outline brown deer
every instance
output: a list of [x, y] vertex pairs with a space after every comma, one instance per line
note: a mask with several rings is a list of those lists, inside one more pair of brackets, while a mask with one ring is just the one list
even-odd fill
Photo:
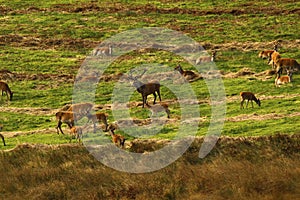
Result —
[[203, 63], [212, 62], [214, 62], [216, 55], [216, 51], [212, 51], [212, 55], [210, 56], [200, 56], [196, 61], [196, 65]]
[[92, 109], [93, 108], [93, 104], [91, 103], [85, 102], [87, 103], [79, 103], [70, 105], [70, 107], [66, 110], [69, 111], [73, 112], [84, 115], [88, 115]]
[[108, 47], [99, 47], [94, 49], [92, 55], [95, 56], [103, 55], [107, 56], [111, 56], [113, 52], [112, 47], [110, 44]]
[[191, 81], [197, 78], [199, 78], [199, 75], [194, 72], [190, 70], [183, 70], [180, 64], [173, 69], [179, 71], [179, 72], [186, 80]]
[[[6, 146], [5, 140], [3, 135], [1, 133], [0, 136], [3, 142], [4, 146]], [[3, 125], [0, 124], [0, 132], [3, 128]]]
[[152, 115], [160, 112], [166, 112], [167, 116], [167, 118], [170, 118], [170, 111], [168, 105], [169, 104], [164, 103], [160, 103], [152, 106], [146, 104], [147, 107], [151, 110], [152, 114]]
[[[146, 71], [145, 69], [144, 71], [141, 75], [133, 77], [130, 71], [128, 78], [133, 81], [133, 86], [136, 88], [137, 92], [141, 93], [143, 101], [143, 106], [142, 106], [144, 109], [144, 105], [147, 104], [147, 96], [151, 94], [155, 95], [154, 96], [154, 100], [153, 104], [157, 103], [156, 102], [156, 98], [157, 96], [158, 95], [161, 102], [160, 88], [160, 84], [158, 81], [146, 83], [144, 83], [138, 80], [138, 78], [141, 78]], [[157, 95], [155, 94], [157, 93]]]
[[7, 83], [3, 81], [0, 81], [0, 88], [2, 92], [2, 96], [4, 91], [5, 93], [6, 91], [7, 99], [8, 100], [10, 100], [11, 102], [13, 95], [13, 93], [10, 89]]
[[275, 62], [275, 66], [276, 66], [277, 73], [283, 73], [281, 72], [285, 69], [287, 72], [288, 74], [288, 71], [299, 71], [300, 69], [300, 65], [295, 59], [285, 58], [276, 58], [274, 62]]
[[71, 136], [70, 142], [71, 142], [73, 135], [77, 141], [78, 140], [79, 143], [82, 138], [83, 128], [78, 126], [74, 126], [70, 128], [70, 132]]
[[244, 104], [243, 106], [245, 100], [247, 100], [246, 109], [248, 106], [249, 101], [251, 101], [252, 107], [253, 109], [253, 101], [255, 101], [259, 107], [260, 105], [261, 107], [261, 103], [260, 100], [256, 98], [254, 94], [251, 92], [240, 92], [241, 100], [241, 108], [244, 108]]
[[287, 73], [289, 74], [286, 76], [281, 76], [280, 73], [277, 73], [277, 77], [275, 79], [275, 85], [276, 87], [280, 87], [280, 85], [281, 85], [292, 82], [292, 72], [288, 70]]
[[96, 123], [101, 121], [102, 122], [105, 124], [105, 131], [109, 130], [108, 129], [108, 125], [109, 127], [107, 120], [108, 115], [106, 113], [98, 112], [100, 113], [93, 114], [89, 114], [87, 115], [88, 119], [88, 123], [91, 119], [94, 125], [94, 132], [96, 132]]
[[109, 126], [109, 131], [112, 138], [112, 142], [118, 146], [124, 148], [125, 143], [125, 139], [126, 140], [124, 136], [117, 134], [115, 134], [115, 127], [112, 125]]
[[281, 57], [281, 55], [277, 52], [273, 52], [271, 55], [270, 60], [268, 64], [273, 66], [272, 67], [274, 70], [276, 66], [275, 64], [276, 60], [280, 59]]
[[60, 111], [56, 113], [56, 119], [58, 122], [56, 127], [57, 131], [57, 134], [59, 134], [59, 129], [61, 133], [64, 134], [61, 128], [62, 123], [66, 123], [70, 129], [74, 126], [74, 122], [75, 120], [74, 116], [74, 112], [68, 111]]
[[273, 50], [264, 50], [260, 52], [259, 53], [259, 57], [263, 59], [268, 59], [268, 63], [269, 65], [271, 60], [271, 56], [274, 52], [278, 52], [278, 50], [279, 40], [278, 42], [277, 40], [273, 42]]

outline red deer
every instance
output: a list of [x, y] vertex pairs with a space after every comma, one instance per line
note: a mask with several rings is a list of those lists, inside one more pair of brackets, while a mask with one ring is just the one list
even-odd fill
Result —
[[152, 106], [148, 105], [145, 105], [151, 110], [152, 114], [152, 115], [160, 112], [164, 112], [163, 111], [167, 113], [167, 118], [170, 118], [170, 111], [168, 105], [169, 104], [164, 103], [160, 103]]
[[88, 119], [89, 122], [91, 119], [94, 125], [94, 132], [96, 132], [96, 123], [101, 121], [102, 122], [105, 124], [105, 131], [109, 130], [108, 129], [108, 124], [107, 119], [108, 115], [105, 113], [100, 113], [102, 112], [94, 114], [89, 114], [87, 115]]
[[115, 127], [111, 125], [109, 127], [109, 131], [112, 138], [112, 142], [118, 146], [124, 148], [125, 142], [126, 138], [125, 140], [124, 136], [117, 134], [115, 134]]
[[[1, 133], [0, 136], [3, 142], [4, 146], [6, 146], [5, 140], [3, 135]], [[0, 124], [0, 132], [2, 130], [3, 126], [3, 125]]]
[[94, 49], [92, 55], [95, 56], [103, 55], [107, 56], [111, 56], [112, 54], [112, 46], [110, 45], [107, 47], [99, 47]]
[[179, 72], [185, 79], [189, 81], [193, 81], [195, 79], [200, 77], [199, 75], [194, 72], [190, 70], [183, 70], [181, 66], [182, 65], [179, 65], [175, 67], [174, 70], [180, 71]]
[[10, 89], [7, 83], [3, 81], [0, 81], [0, 88], [2, 91], [2, 96], [4, 91], [5, 93], [6, 91], [7, 99], [8, 100], [10, 100], [11, 102], [13, 95], [13, 93]]
[[58, 122], [56, 128], [57, 130], [57, 134], [59, 134], [59, 129], [61, 133], [64, 134], [61, 128], [62, 123], [66, 123], [70, 129], [74, 126], [74, 112], [68, 111], [60, 111], [56, 113], [56, 119]]
[[279, 43], [277, 40], [273, 42], [273, 48], [274, 46], [273, 50], [266, 50], [259, 52], [259, 57], [263, 59], [269, 58], [268, 59], [268, 63], [269, 65], [271, 60], [271, 56], [274, 52], [278, 52], [278, 47]]
[[277, 77], [275, 79], [275, 85], [276, 87], [280, 87], [280, 85], [281, 85], [292, 82], [292, 72], [288, 70], [287, 74], [288, 72], [288, 75], [286, 76], [281, 76], [280, 73], [277, 73]]
[[[155, 95], [154, 96], [154, 100], [153, 104], [157, 103], [156, 102], [156, 98], [157, 96], [158, 95], [161, 102], [160, 87], [160, 83], [156, 81], [155, 82], [143, 83], [136, 78], [140, 78], [146, 71], [145, 69], [144, 71], [141, 75], [133, 77], [130, 71], [128, 78], [133, 81], [133, 86], [136, 88], [137, 92], [141, 93], [143, 101], [143, 106], [142, 106], [144, 109], [144, 105], [147, 104], [147, 96], [151, 94]], [[157, 93], [157, 95], [155, 94]]]
[[70, 128], [71, 139], [70, 138], [70, 142], [72, 138], [74, 136], [76, 140], [78, 140], [79, 143], [82, 138], [83, 128], [78, 126], [74, 126]]
[[212, 56], [200, 56], [196, 61], [196, 65], [203, 63], [212, 62], [214, 62], [216, 55], [216, 51], [212, 51]]
[[275, 62], [277, 73], [283, 73], [281, 72], [285, 69], [288, 73], [288, 71], [299, 71], [300, 69], [300, 65], [295, 59], [285, 58], [279, 58], [275, 59]]
[[255, 101], [259, 107], [260, 105], [261, 107], [261, 103], [260, 100], [256, 98], [254, 94], [251, 92], [240, 92], [241, 100], [241, 108], [244, 108], [244, 104], [243, 106], [245, 100], [247, 100], [246, 109], [248, 106], [249, 101], [251, 101], [252, 107], [253, 109], [253, 101]]
[[76, 103], [78, 104], [74, 104], [70, 105], [70, 107], [66, 110], [69, 111], [74, 112], [80, 114], [85, 115], [89, 114], [93, 107], [93, 104], [91, 103]]
[[276, 65], [275, 64], [276, 60], [277, 60], [281, 58], [281, 55], [277, 52], [273, 52], [271, 55], [271, 56], [270, 60], [268, 64], [273, 66], [272, 67], [274, 70]]

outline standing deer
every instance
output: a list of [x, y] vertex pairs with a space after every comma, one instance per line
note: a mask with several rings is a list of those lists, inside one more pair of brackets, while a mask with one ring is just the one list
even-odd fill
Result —
[[94, 132], [96, 132], [96, 123], [102, 121], [105, 125], [105, 131], [109, 130], [108, 129], [108, 124], [107, 119], [108, 115], [105, 113], [104, 113], [98, 112], [100, 113], [93, 114], [89, 114], [87, 115], [88, 119], [88, 123], [91, 119], [94, 125]]
[[299, 71], [300, 69], [300, 64], [294, 59], [287, 58], [283, 58], [277, 57], [274, 62], [277, 70], [277, 73], [283, 73], [281, 72], [285, 69], [287, 72], [288, 74], [288, 71], [296, 71], [294, 70]]
[[149, 108], [150, 109], [152, 113], [151, 117], [155, 114], [159, 113], [160, 112], [166, 112], [167, 116], [167, 118], [170, 118], [170, 111], [168, 105], [169, 104], [164, 103], [160, 103], [152, 106], [146, 104], [147, 108]]
[[125, 144], [125, 140], [126, 140], [124, 136], [117, 134], [115, 134], [115, 127], [112, 125], [109, 126], [109, 131], [112, 138], [113, 143], [116, 144], [116, 145], [122, 147], [123, 149]]
[[292, 72], [289, 70], [287, 70], [288, 75], [286, 76], [281, 76], [280, 73], [277, 73], [277, 77], [275, 79], [275, 85], [276, 87], [280, 87], [280, 85], [281, 85], [292, 82]]
[[200, 56], [196, 61], [196, 65], [203, 63], [212, 62], [215, 60], [216, 55], [216, 51], [212, 51], [212, 56]]
[[245, 100], [247, 100], [246, 109], [248, 106], [249, 101], [251, 101], [252, 107], [253, 109], [253, 101], [255, 101], [259, 107], [260, 105], [261, 107], [261, 103], [260, 100], [256, 98], [254, 94], [251, 92], [240, 92], [241, 100], [241, 106], [240, 104], [241, 108], [245, 109], [244, 108], [244, 104], [243, 106]]
[[2, 92], [2, 96], [4, 91], [5, 93], [6, 91], [7, 99], [8, 100], [10, 100], [11, 102], [13, 95], [13, 93], [10, 89], [7, 83], [3, 81], [0, 81], [0, 88]]
[[64, 134], [61, 128], [62, 123], [66, 123], [70, 129], [74, 126], [74, 112], [68, 111], [60, 111], [56, 113], [56, 119], [58, 122], [56, 128], [57, 130], [57, 134], [59, 134], [59, 129], [61, 133]]
[[[5, 140], [3, 135], [1, 133], [0, 136], [3, 142], [4, 146], [6, 146]], [[0, 124], [0, 132], [2, 130], [3, 126], [3, 125]]]
[[112, 46], [110, 45], [107, 47], [99, 47], [93, 50], [93, 51], [92, 55], [95, 56], [103, 55], [108, 56], [112, 56]]
[[71, 142], [73, 135], [77, 141], [78, 140], [79, 143], [82, 138], [83, 128], [79, 126], [74, 126], [70, 128], [70, 132], [71, 136], [70, 141]]
[[275, 62], [276, 63], [277, 62], [275, 61], [281, 58], [281, 55], [277, 52], [276, 51], [272, 53], [270, 57], [270, 60], [268, 64], [273, 66], [272, 67], [274, 70], [276, 66]]
[[70, 107], [66, 110], [69, 111], [73, 112], [83, 115], [88, 115], [92, 109], [93, 108], [93, 104], [91, 103], [85, 102], [87, 103], [78, 103], [70, 105]]
[[260, 52], [259, 53], [259, 57], [263, 59], [269, 58], [268, 59], [268, 63], [269, 65], [271, 60], [271, 56], [274, 52], [278, 52], [278, 49], [279, 41], [275, 40], [273, 43], [273, 50], [264, 50]]
[[[160, 87], [160, 83], [156, 81], [154, 82], [144, 83], [138, 80], [138, 78], [141, 78], [146, 71], [145, 69], [144, 71], [141, 75], [133, 77], [130, 71], [128, 78], [133, 81], [133, 86], [136, 88], [137, 92], [141, 93], [143, 101], [143, 106], [142, 106], [144, 109], [144, 105], [147, 104], [147, 97], [148, 95], [153, 94], [154, 96], [154, 100], [153, 104], [157, 103], [156, 102], [156, 98], [157, 96], [158, 95], [161, 102]], [[157, 95], [155, 94], [157, 93]]]

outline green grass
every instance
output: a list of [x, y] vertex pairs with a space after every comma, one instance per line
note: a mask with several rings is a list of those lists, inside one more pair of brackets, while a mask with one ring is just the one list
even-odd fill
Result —
[[1, 113], [0, 118], [1, 123], [3, 124], [5, 128], [6, 129], [3, 130], [12, 132], [15, 131], [31, 131], [29, 130], [48, 128], [52, 126], [53, 128], [55, 125], [54, 116], [42, 116], [30, 114], [23, 114], [25, 113], [20, 114], [11, 112], [0, 112]]
[[[9, 149], [10, 149], [20, 144], [26, 143], [35, 144], [48, 144], [50, 145], [70, 143], [70, 136], [67, 134], [63, 135], [59, 135], [52, 133], [54, 134], [32, 134], [17, 136], [18, 137], [7, 138], [5, 139], [7, 146], [4, 147], [2, 144], [1, 148], [2, 150]], [[75, 139], [72, 139], [71, 143], [76, 143]]]
[[[243, 0], [227, 2], [218, 0], [214, 1], [174, 1], [170, 2], [156, 1], [142, 1], [94, 2], [90, 8], [91, 2], [82, 0], [78, 1], [60, 0], [47, 2], [31, 0], [27, 1], [0, 1], [0, 5], [8, 11], [0, 14], [0, 70], [7, 69], [15, 74], [7, 81], [14, 93], [14, 101], [7, 103], [5, 97], [0, 97], [0, 106], [9, 107], [59, 108], [72, 101], [73, 89], [73, 81], [59, 78], [60, 74], [76, 76], [78, 70], [86, 57], [98, 43], [126, 30], [145, 27], [162, 27], [176, 30], [191, 37], [202, 45], [207, 46], [208, 53], [212, 50], [210, 45], [214, 45], [218, 49], [216, 63], [217, 68], [226, 73], [237, 72], [245, 68], [257, 73], [270, 69], [265, 60], [258, 59], [258, 53], [262, 48], [254, 45], [279, 39], [284, 40], [279, 50], [283, 57], [295, 58], [299, 61], [299, 48], [286, 46], [287, 43], [293, 43], [300, 38], [298, 29], [299, 25], [298, 14], [293, 10], [300, 6], [299, 2], [276, 2], [268, 1], [260, 2]], [[278, 88], [274, 87], [274, 78], [263, 80], [259, 77], [250, 79], [246, 77], [230, 78], [223, 79], [226, 97], [237, 100], [227, 100], [227, 117], [236, 117], [240, 115], [265, 115], [271, 113], [291, 114], [299, 111], [299, 96], [293, 97], [262, 100], [262, 107], [258, 108], [241, 110], [239, 96], [240, 91], [252, 91], [260, 98], [283, 95], [299, 95], [299, 74], [294, 74], [294, 83]], [[153, 49], [141, 52], [137, 51], [130, 52], [120, 57], [107, 68], [104, 74], [108, 75], [127, 72], [136, 67], [153, 64], [172, 68], [180, 63], [184, 69], [196, 70], [189, 63], [182, 58], [169, 52]], [[278, 120], [267, 119], [259, 121], [226, 122], [222, 134], [234, 136], [261, 135], [267, 135], [279, 132], [288, 133], [299, 133], [298, 129], [293, 129], [292, 125], [297, 123], [299, 117], [284, 117]], [[55, 127], [55, 122], [48, 119], [52, 117], [23, 114], [12, 112], [1, 112], [0, 123], [4, 125], [4, 131], [21, 131]], [[199, 101], [205, 101], [199, 105], [201, 117], [206, 117], [206, 121], [200, 123], [197, 135], [205, 135], [209, 126], [209, 120], [211, 116], [211, 106], [207, 103], [210, 99], [210, 92], [204, 80], [191, 83], [194, 92]], [[118, 83], [114, 80], [106, 82], [99, 82], [95, 91], [95, 104], [107, 104], [112, 103], [112, 93]], [[49, 143], [63, 143], [67, 141], [46, 135], [39, 139], [35, 139], [31, 136], [20, 136], [16, 137], [19, 141]], [[167, 124], [155, 138], [172, 138], [176, 133], [178, 126], [173, 124]], [[132, 118], [147, 119], [150, 113], [138, 107], [129, 109]], [[162, 84], [161, 91], [163, 101], [177, 98], [175, 93]], [[180, 119], [181, 113], [177, 102], [170, 105], [172, 118]], [[31, 76], [47, 74], [57, 78], [31, 80]], [[130, 101], [141, 102], [141, 95], [135, 91], [130, 95]], [[234, 46], [236, 42], [245, 47], [246, 51], [242, 51]], [[105, 110], [109, 115], [109, 122], [115, 121], [111, 111]], [[147, 101], [152, 102], [153, 98], [151, 94]], [[33, 9], [31, 5], [42, 10]], [[265, 46], [266, 50], [273, 46]]]
[[291, 133], [299, 133], [300, 129], [297, 125], [296, 127], [295, 124], [298, 124], [300, 121], [299, 117], [283, 117], [285, 118], [277, 119], [273, 119], [257, 121], [255, 120], [250, 120], [239, 122], [226, 122], [224, 128], [222, 129], [222, 133], [223, 135], [234, 136], [255, 136], [270, 135], [274, 134]]
[[[62, 106], [66, 103], [70, 102], [72, 98], [73, 84], [60, 83], [56, 81], [28, 81], [24, 81], [14, 82], [10, 84], [11, 89], [14, 93], [13, 97], [13, 101], [9, 102], [10, 107], [34, 107], [53, 108], [57, 108]], [[6, 104], [6, 95], [0, 98], [1, 105]]]

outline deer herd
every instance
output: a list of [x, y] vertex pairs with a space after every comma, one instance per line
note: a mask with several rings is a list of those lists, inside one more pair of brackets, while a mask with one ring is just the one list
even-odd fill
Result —
[[[100, 112], [93, 113], [94, 109], [94, 105], [91, 103], [78, 103], [72, 105], [66, 106], [55, 113], [57, 124], [56, 126], [57, 134], [64, 133], [61, 127], [63, 123], [69, 126], [71, 138], [74, 137], [80, 142], [84, 132], [87, 127], [87, 123], [91, 121], [93, 125], [94, 134], [97, 130], [97, 123], [101, 121], [104, 125], [104, 131], [109, 133], [114, 144], [124, 149], [125, 141], [125, 137], [119, 134], [115, 134], [116, 126], [108, 123], [108, 113]], [[139, 76], [133, 76], [131, 70], [128, 75], [128, 79], [137, 92], [141, 94], [142, 100], [142, 107], [148, 109], [152, 112], [152, 116], [156, 112], [165, 112], [170, 119], [170, 111], [167, 103], [162, 103], [160, 90], [161, 84], [157, 81], [147, 82], [145, 83], [140, 80], [146, 71], [145, 69]], [[273, 50], [264, 50], [259, 52], [258, 56], [263, 59], [268, 59], [268, 64], [276, 71], [275, 86], [279, 87], [284, 84], [292, 82], [292, 74], [300, 69], [300, 65], [295, 59], [287, 58], [282, 58], [278, 51], [279, 42], [275, 41], [273, 44]], [[240, 92], [241, 101], [240, 104], [240, 108], [244, 109], [244, 103], [247, 99], [246, 106], [247, 107], [250, 100], [253, 109], [253, 100], [258, 106], [262, 106], [260, 100], [251, 92]], [[191, 70], [183, 70], [182, 66], [179, 64], [173, 69], [178, 71], [187, 81], [191, 82], [202, 78], [196, 73]], [[96, 48], [92, 53], [95, 56], [103, 55], [110, 56], [113, 54], [112, 46]], [[2, 97], [6, 92], [7, 100], [12, 101], [13, 93], [7, 83], [3, 81], [0, 81], [0, 88], [2, 92]], [[202, 63], [213, 62], [216, 56], [216, 51], [212, 51], [212, 56], [203, 56], [196, 59], [195, 64], [198, 65]], [[75, 125], [76, 121], [80, 120], [86, 116], [87, 121], [85, 125], [81, 126]], [[151, 107], [147, 101], [147, 97], [152, 94], [154, 97], [153, 105]], [[0, 136], [5, 146], [6, 144], [3, 136], [1, 133]], [[156, 105], [156, 99], [158, 95], [160, 103]], [[288, 75], [281, 75], [285, 70]], [[0, 132], [4, 126], [0, 124]]]

